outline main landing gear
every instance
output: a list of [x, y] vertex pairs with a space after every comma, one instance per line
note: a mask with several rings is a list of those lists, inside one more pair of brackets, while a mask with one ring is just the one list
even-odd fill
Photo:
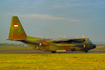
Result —
[[86, 54], [88, 51], [89, 50], [85, 50]]
[[52, 51], [52, 53], [56, 53], [56, 51]]

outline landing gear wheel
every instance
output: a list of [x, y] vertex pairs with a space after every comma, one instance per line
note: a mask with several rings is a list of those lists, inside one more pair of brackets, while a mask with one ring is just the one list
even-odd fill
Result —
[[52, 53], [56, 53], [56, 51], [52, 51]]
[[75, 51], [75, 47], [74, 49], [73, 47], [72, 52]]
[[88, 50], [84, 51], [87, 52], [88, 52]]

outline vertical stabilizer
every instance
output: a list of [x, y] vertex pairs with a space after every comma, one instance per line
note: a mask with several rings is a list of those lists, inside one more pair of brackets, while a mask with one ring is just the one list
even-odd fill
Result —
[[17, 16], [13, 16], [11, 20], [10, 30], [8, 39], [10, 40], [14, 40], [27, 39], [27, 36], [19, 20]]

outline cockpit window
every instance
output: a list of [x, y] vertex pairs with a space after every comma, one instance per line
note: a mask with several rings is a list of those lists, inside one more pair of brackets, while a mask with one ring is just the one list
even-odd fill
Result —
[[92, 43], [89, 39], [89, 44], [93, 44]]

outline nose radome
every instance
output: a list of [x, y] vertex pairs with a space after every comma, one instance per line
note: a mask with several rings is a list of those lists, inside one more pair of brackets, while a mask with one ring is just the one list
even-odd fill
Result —
[[96, 46], [97, 45], [93, 44], [93, 48], [96, 48]]

